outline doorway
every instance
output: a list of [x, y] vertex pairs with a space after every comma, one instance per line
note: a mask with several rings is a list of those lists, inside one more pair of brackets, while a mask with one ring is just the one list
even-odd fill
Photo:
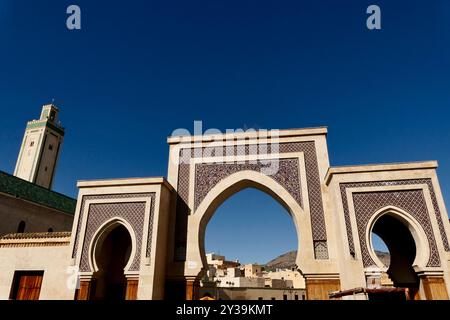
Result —
[[94, 300], [124, 300], [126, 297], [127, 280], [124, 273], [124, 270], [130, 258], [132, 246], [132, 242], [130, 234], [126, 227], [121, 224], [118, 224], [99, 239], [98, 248], [95, 253], [95, 257], [99, 271], [94, 275], [95, 281], [95, 287]]

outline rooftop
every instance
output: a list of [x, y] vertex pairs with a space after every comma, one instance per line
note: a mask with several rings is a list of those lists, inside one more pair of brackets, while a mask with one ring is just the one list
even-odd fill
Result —
[[71, 232], [40, 232], [38, 233], [16, 233], [8, 234], [2, 237], [0, 237], [0, 240], [10, 240], [29, 239], [39, 239], [60, 238], [67, 238], [71, 236]]
[[18, 198], [22, 199], [41, 205], [71, 214], [75, 213], [76, 204], [77, 200], [59, 193], [50, 190], [39, 186], [32, 183], [9, 174], [2, 171], [0, 171], [0, 192]]

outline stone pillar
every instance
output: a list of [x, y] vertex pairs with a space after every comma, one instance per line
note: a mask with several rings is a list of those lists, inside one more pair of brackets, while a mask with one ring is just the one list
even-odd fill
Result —
[[381, 288], [382, 284], [381, 285], [382, 270], [377, 267], [371, 267], [366, 269], [365, 273], [366, 281], [366, 288], [373, 289]]
[[311, 276], [305, 275], [306, 291], [306, 300], [329, 300], [329, 293], [335, 291], [340, 291], [340, 279], [336, 276], [324, 277], [326, 276]]
[[445, 281], [443, 275], [420, 274], [420, 283], [421, 291], [424, 295], [424, 299], [429, 300], [449, 300], [448, 292], [447, 291]]

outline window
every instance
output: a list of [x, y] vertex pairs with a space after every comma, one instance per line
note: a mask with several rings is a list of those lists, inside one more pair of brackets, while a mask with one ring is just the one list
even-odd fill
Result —
[[272, 297], [271, 300], [276, 300], [276, 298], [274, 297]]
[[35, 146], [34, 145], [34, 141], [31, 141], [30, 146], [31, 147]]
[[294, 298], [295, 300], [299, 300], [299, 298], [298, 294], [295, 294]]
[[263, 297], [258, 297], [258, 300], [263, 300]]
[[25, 221], [20, 221], [20, 222], [17, 229], [17, 233], [24, 233], [26, 225]]
[[53, 232], [53, 228], [50, 227], [48, 230], [49, 233]]
[[287, 300], [287, 295], [285, 293], [283, 296], [283, 300]]
[[302, 298], [302, 300], [305, 300], [306, 297], [303, 293]]
[[43, 277], [43, 271], [16, 271], [14, 275], [10, 297], [10, 299], [15, 300], [38, 300], [40, 294]]
[[50, 143], [48, 149], [51, 150], [53, 150], [53, 145], [51, 144]]

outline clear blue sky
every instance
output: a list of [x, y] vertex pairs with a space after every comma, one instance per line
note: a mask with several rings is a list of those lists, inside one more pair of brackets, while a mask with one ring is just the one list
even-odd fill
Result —
[[[439, 175], [445, 198], [450, 203], [450, 157], [448, 120], [450, 113], [450, 2], [445, 0], [423, 1], [347, 1], [323, 0], [307, 1], [221, 0], [177, 1], [173, 0], [113, 2], [109, 1], [63, 0], [1, 0], [0, 5], [0, 103], [3, 112], [0, 118], [0, 170], [13, 171], [26, 121], [38, 117], [41, 105], [54, 99], [62, 111], [61, 119], [67, 130], [55, 186], [56, 191], [76, 196], [75, 181], [81, 179], [166, 175], [168, 150], [165, 139], [176, 128], [192, 129], [194, 120], [202, 120], [205, 127], [222, 129], [247, 127], [278, 128], [329, 126], [328, 140], [331, 165], [339, 165], [436, 159], [440, 162]], [[368, 31], [365, 26], [367, 5], [377, 3], [382, 9], [382, 31]], [[65, 26], [66, 9], [69, 4], [78, 4], [82, 11], [82, 31], [68, 31]], [[280, 235], [284, 230], [282, 221], [271, 226]], [[251, 260], [263, 259], [256, 254]]]

